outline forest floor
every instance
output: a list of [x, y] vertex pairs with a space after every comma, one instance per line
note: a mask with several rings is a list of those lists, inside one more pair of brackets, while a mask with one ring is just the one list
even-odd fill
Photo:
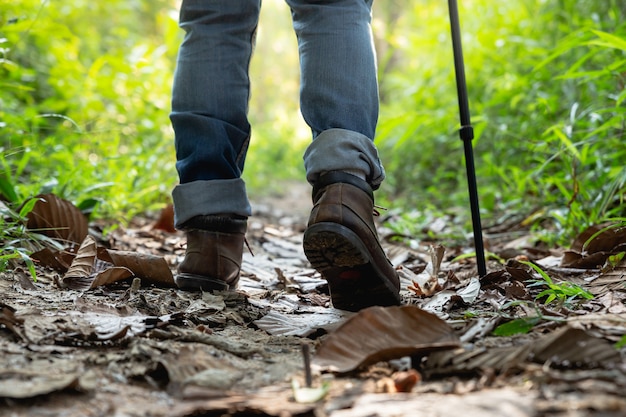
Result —
[[[245, 253], [240, 284], [236, 293], [188, 293], [145, 279], [136, 269], [132, 278], [76, 290], [67, 273], [38, 264], [36, 282], [24, 267], [0, 275], [0, 416], [320, 416], [344, 417], [389, 416], [525, 416], [626, 416], [626, 286], [624, 262], [607, 257], [619, 253], [625, 242], [623, 233], [614, 233], [594, 252], [588, 244], [577, 252], [534, 245], [518, 221], [484, 228], [489, 251], [499, 256], [499, 262], [489, 260], [487, 276], [478, 278], [473, 257], [453, 259], [471, 250], [471, 243], [443, 248], [436, 242], [407, 237], [400, 244], [389, 230], [379, 229], [386, 251], [401, 275], [403, 307], [368, 309], [355, 314], [332, 309], [324, 280], [309, 265], [300, 246], [310, 203], [307, 187], [294, 184], [282, 195], [257, 200], [247, 236], [252, 253]], [[138, 219], [103, 234], [103, 225], [89, 224], [98, 247], [164, 260], [172, 272], [184, 254], [184, 234], [155, 229], [153, 219]], [[547, 303], [536, 295], [545, 290], [556, 299]], [[524, 261], [531, 260], [547, 274], [548, 280]], [[307, 369], [311, 369], [310, 390], [307, 386]], [[601, 263], [588, 257], [605, 255]]]

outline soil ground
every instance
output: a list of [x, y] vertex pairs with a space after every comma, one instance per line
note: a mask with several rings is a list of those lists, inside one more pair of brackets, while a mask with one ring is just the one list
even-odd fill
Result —
[[[536, 259], [552, 276], [578, 283], [596, 297], [573, 304], [534, 302], [535, 291], [515, 275], [523, 269], [490, 261], [488, 278], [478, 280], [472, 260], [450, 261], [469, 247], [447, 248], [438, 266], [428, 248], [436, 242], [393, 243], [388, 230], [379, 229], [389, 256], [401, 273], [403, 302], [441, 318], [461, 348], [441, 351], [419, 339], [427, 333], [380, 324], [362, 327], [363, 334], [403, 353], [341, 374], [313, 368], [312, 388], [328, 387], [328, 392], [315, 402], [295, 401], [293, 383], [305, 384], [303, 345], [309, 346], [313, 357], [333, 334], [342, 334], [340, 324], [359, 316], [331, 308], [325, 282], [309, 265], [300, 246], [309, 207], [308, 188], [296, 183], [285, 188], [289, 193], [257, 200], [247, 236], [253, 254], [245, 253], [240, 286], [235, 293], [195, 294], [129, 280], [85, 291], [62, 289], [57, 272], [39, 269], [36, 283], [20, 268], [0, 274], [0, 416], [324, 416], [340, 417], [393, 416], [568, 416], [626, 416], [626, 364], [624, 347], [615, 347], [626, 332], [626, 291], [623, 276], [598, 287], [593, 285], [607, 274], [596, 269], [569, 269], [558, 266], [562, 251], [525, 246], [523, 229], [485, 230], [493, 252], [516, 259]], [[173, 271], [184, 254], [184, 235], [153, 229], [154, 220], [136, 219], [129, 227], [116, 229], [104, 238], [95, 224], [91, 232], [115, 249], [163, 256]], [[530, 331], [493, 336], [496, 326], [522, 316], [531, 316]], [[393, 345], [407, 334], [423, 347], [419, 355]], [[434, 275], [436, 288], [425, 292]]]

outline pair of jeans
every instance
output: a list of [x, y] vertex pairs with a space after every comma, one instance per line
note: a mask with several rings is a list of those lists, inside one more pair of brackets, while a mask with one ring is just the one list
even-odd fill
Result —
[[[171, 120], [175, 134], [176, 164], [180, 182], [173, 190], [176, 227], [180, 226], [189, 219], [198, 215], [231, 214], [247, 217], [252, 214], [244, 183], [241, 177], [250, 139], [251, 129], [247, 116], [250, 91], [249, 65], [253, 49], [261, 4], [261, 0], [183, 0], [180, 12], [180, 26], [186, 33], [179, 51], [173, 86]], [[301, 69], [300, 104], [302, 115], [312, 131], [312, 141], [303, 156], [307, 179], [312, 185], [322, 172], [339, 170], [362, 176], [375, 190], [386, 176], [373, 141], [378, 115], [378, 91], [376, 61], [370, 24], [372, 0], [286, 0], [292, 12], [293, 25], [297, 38]]]

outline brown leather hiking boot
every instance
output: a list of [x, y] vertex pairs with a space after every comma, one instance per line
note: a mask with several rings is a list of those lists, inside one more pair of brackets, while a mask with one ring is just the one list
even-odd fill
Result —
[[185, 257], [178, 268], [178, 272], [175, 277], [175, 281], [178, 287], [183, 290], [200, 291], [225, 290], [234, 289], [238, 283], [242, 259], [245, 234], [247, 227], [247, 222], [245, 218], [236, 218], [225, 216], [197, 216], [185, 223], [181, 229], [186, 230], [187, 244]]
[[400, 304], [399, 290], [400, 286], [398, 275], [385, 254], [380, 244], [373, 219], [374, 207], [373, 191], [366, 182], [355, 176], [341, 172], [329, 172], [320, 177], [313, 187], [313, 207], [304, 236], [303, 244], [305, 253], [312, 266], [319, 271], [328, 282], [333, 306], [339, 309], [355, 311], [374, 305], [387, 306]]

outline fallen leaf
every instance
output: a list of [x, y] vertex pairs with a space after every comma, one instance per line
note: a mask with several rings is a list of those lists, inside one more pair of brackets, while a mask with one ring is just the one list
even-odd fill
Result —
[[622, 261], [620, 264], [612, 269], [605, 271], [591, 281], [587, 289], [594, 295], [599, 296], [606, 294], [610, 291], [621, 290], [626, 290], [626, 262]]
[[532, 345], [527, 344], [519, 346], [512, 346], [489, 348], [477, 348], [469, 350], [460, 350], [436, 352], [430, 355], [425, 364], [424, 371], [428, 378], [435, 376], [466, 374], [470, 372], [493, 370], [500, 372], [513, 368], [526, 361], [532, 349]]
[[457, 295], [462, 299], [464, 303], [468, 304], [472, 304], [477, 298], [479, 294], [481, 286], [478, 278], [471, 278], [467, 286], [456, 291]]
[[31, 254], [30, 257], [34, 260], [38, 261], [40, 265], [65, 273], [69, 268], [73, 255], [70, 258], [68, 262], [67, 252], [63, 252], [46, 247], [42, 249]]
[[440, 245], [435, 246], [431, 246], [429, 250], [431, 258], [430, 261], [422, 272], [416, 275], [412, 280], [412, 285], [408, 285], [407, 289], [413, 292], [418, 296], [428, 296], [432, 295], [436, 292], [441, 290], [441, 286], [439, 285], [438, 278], [442, 260], [445, 253], [445, 248]]
[[320, 329], [327, 331], [331, 331], [337, 328], [345, 317], [345, 314], [331, 309], [319, 308], [319, 312], [300, 314], [285, 314], [271, 310], [267, 315], [254, 322], [259, 328], [273, 335], [291, 335], [304, 337], [314, 333]]
[[153, 229], [162, 230], [166, 232], [173, 233], [177, 232], [174, 226], [174, 211], [173, 204], [170, 203], [162, 209], [159, 217], [153, 225]]
[[44, 194], [36, 196], [38, 200], [31, 211], [28, 215], [27, 228], [53, 238], [78, 244], [88, 235], [88, 223], [86, 218], [80, 210], [72, 203], [53, 194]]
[[534, 343], [533, 351], [534, 359], [539, 362], [549, 362], [561, 367], [573, 367], [605, 365], [616, 363], [621, 361], [621, 357], [619, 351], [606, 340], [589, 335], [586, 331], [568, 326], [564, 327], [542, 338]]
[[175, 282], [171, 270], [164, 258], [160, 256], [125, 251], [107, 250], [108, 253], [116, 267], [124, 267], [131, 271], [136, 276], [146, 280], [151, 283], [158, 284], [164, 286], [175, 287]]
[[63, 285], [70, 289], [89, 288], [94, 278], [95, 280], [94, 268], [96, 260], [97, 246], [95, 239], [90, 236], [86, 236], [79, 248], [70, 266], [64, 276], [62, 280]]
[[576, 238], [572, 244], [570, 250], [565, 252], [561, 264], [562, 267], [589, 269], [601, 268], [605, 262], [610, 256], [620, 252], [626, 250], [626, 227], [620, 227], [620, 224], [608, 223], [598, 225], [594, 225], [581, 232]]
[[84, 290], [111, 283], [123, 280], [132, 276], [133, 274], [129, 269], [120, 267], [114, 267], [107, 263], [103, 264], [98, 262], [98, 248], [94, 237], [87, 235], [79, 248], [68, 270], [64, 275], [61, 281], [62, 285], [66, 288], [78, 290]]
[[402, 306], [398, 307], [371, 307], [363, 310], [350, 318], [324, 340], [313, 359], [312, 364], [324, 370], [343, 373], [381, 361], [428, 353], [439, 350], [456, 348], [460, 346], [459, 338], [448, 324], [434, 315], [414, 306]]

